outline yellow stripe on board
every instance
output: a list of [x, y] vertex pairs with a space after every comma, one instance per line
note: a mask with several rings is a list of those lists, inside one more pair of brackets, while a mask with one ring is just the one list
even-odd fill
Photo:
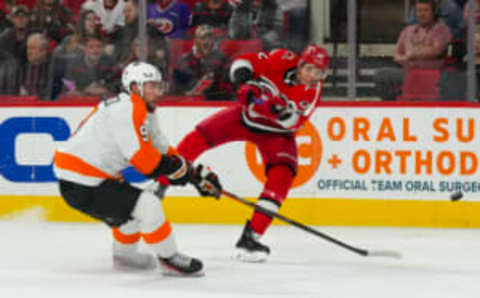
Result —
[[[417, 201], [409, 200], [317, 199], [300, 199], [288, 199], [279, 212], [302, 223], [313, 225], [371, 226], [444, 227], [467, 227], [476, 228], [480, 227], [480, 202]], [[227, 198], [218, 201], [210, 198], [186, 197], [167, 197], [164, 201], [165, 211], [170, 221], [176, 223], [188, 223], [243, 224], [252, 213], [252, 209]], [[69, 207], [60, 197], [48, 196], [0, 196], [0, 219], [7, 219], [30, 218], [50, 221], [85, 222], [94, 220]]]

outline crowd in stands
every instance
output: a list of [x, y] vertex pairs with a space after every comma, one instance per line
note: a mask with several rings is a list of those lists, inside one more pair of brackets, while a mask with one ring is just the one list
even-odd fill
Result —
[[[383, 100], [466, 100], [466, 83], [467, 79], [466, 66], [466, 48], [469, 11], [468, 0], [415, 0], [409, 19], [409, 25], [400, 33], [392, 59], [398, 64], [397, 68], [388, 67], [377, 70], [374, 79], [378, 96]], [[477, 80], [480, 84], [480, 26], [476, 25], [473, 29], [475, 33], [477, 64]], [[476, 23], [480, 25], [480, 9], [476, 9]], [[480, 98], [480, 88], [477, 88], [476, 100]], [[477, 3], [480, 8], [480, 0]]]
[[[128, 63], [141, 59], [142, 41], [139, 37], [139, 21], [140, 9], [138, 0], [5, 0], [0, 3], [0, 95], [15, 95], [36, 96], [42, 100], [55, 100], [70, 96], [96, 96], [104, 98], [120, 91], [120, 73]], [[276, 0], [148, 0], [146, 10], [146, 60], [159, 68], [167, 81], [169, 94], [209, 100], [234, 100], [234, 93], [227, 74], [232, 59], [239, 54], [282, 47], [298, 51], [309, 41], [308, 7], [296, 7], [285, 13]], [[392, 57], [399, 67], [378, 69], [374, 78], [377, 94], [382, 100], [439, 100], [465, 100], [466, 81], [465, 65], [467, 20], [470, 10], [466, 0], [412, 0], [414, 4], [406, 27], [400, 34]], [[480, 79], [480, 26], [476, 30], [478, 55], [477, 64]], [[476, 20], [480, 24], [480, 10], [476, 10]], [[420, 85], [424, 90], [415, 90]]]
[[[121, 72], [126, 65], [141, 58], [142, 41], [139, 36], [140, 3], [135, 0], [6, 0], [0, 3], [0, 95], [15, 95], [36, 96], [43, 100], [54, 100], [70, 96], [96, 96], [104, 98], [119, 91]], [[225, 100], [234, 99], [232, 87], [227, 76], [229, 66], [235, 55], [246, 52], [266, 50], [281, 46], [288, 47], [284, 20], [285, 14], [275, 0], [148, 0], [146, 10], [146, 58], [148, 62], [156, 65], [167, 79], [169, 92], [176, 95], [201, 97], [210, 100]], [[308, 32], [297, 33], [296, 38], [308, 42]], [[305, 19], [308, 13], [305, 7], [300, 18]]]

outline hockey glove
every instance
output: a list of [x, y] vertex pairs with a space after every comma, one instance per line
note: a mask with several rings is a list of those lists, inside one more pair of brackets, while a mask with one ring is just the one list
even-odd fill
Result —
[[284, 127], [287, 128], [293, 125], [297, 122], [299, 117], [299, 113], [294, 103], [288, 100], [281, 99], [280, 97], [276, 97], [274, 101], [270, 107], [271, 112], [276, 115], [278, 123]]
[[[165, 165], [166, 171], [165, 173], [168, 180], [171, 185], [184, 185], [190, 181], [193, 169], [190, 162], [186, 161], [181, 155], [165, 155], [161, 158], [169, 160], [165, 160], [166, 166]], [[162, 159], [162, 164], [164, 161]], [[160, 179], [162, 178], [157, 178]]]
[[200, 164], [193, 169], [193, 173], [192, 175], [191, 182], [197, 190], [201, 196], [211, 196], [219, 199], [221, 194], [222, 188], [217, 175], [213, 172], [207, 167]]
[[253, 81], [248, 81], [248, 82], [244, 84], [238, 89], [237, 93], [237, 97], [238, 101], [242, 104], [248, 104], [252, 102], [253, 101], [258, 100], [261, 96], [262, 91], [261, 90], [260, 86], [258, 85]]

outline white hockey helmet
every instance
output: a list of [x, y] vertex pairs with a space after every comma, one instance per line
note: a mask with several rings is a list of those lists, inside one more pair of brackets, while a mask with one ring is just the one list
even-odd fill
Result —
[[141, 95], [143, 95], [143, 84], [147, 82], [162, 82], [162, 76], [158, 69], [154, 66], [148, 63], [142, 62], [132, 62], [123, 70], [122, 77], [122, 85], [125, 90], [129, 93], [131, 92], [131, 87], [132, 83], [136, 83], [140, 90]]

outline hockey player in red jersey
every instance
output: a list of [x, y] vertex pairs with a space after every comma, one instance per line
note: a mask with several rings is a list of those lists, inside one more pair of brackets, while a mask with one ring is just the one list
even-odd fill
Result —
[[[285, 49], [279, 49], [266, 53], [247, 54], [239, 57], [232, 63], [230, 74], [232, 82], [238, 87], [237, 95], [239, 104], [222, 110], [199, 123], [179, 144], [177, 148], [180, 154], [192, 162], [205, 151], [220, 145], [234, 141], [249, 141], [255, 144], [259, 150], [266, 166], [267, 180], [257, 202], [258, 205], [276, 212], [286, 197], [297, 170], [297, 149], [294, 135], [310, 117], [322, 95], [322, 85], [325, 78], [329, 60], [327, 52], [317, 45], [310, 45], [299, 55]], [[254, 262], [265, 261], [270, 251], [269, 247], [258, 241], [271, 223], [272, 218], [255, 210], [251, 219], [246, 224], [242, 234], [236, 245], [236, 256], [239, 260]]]

